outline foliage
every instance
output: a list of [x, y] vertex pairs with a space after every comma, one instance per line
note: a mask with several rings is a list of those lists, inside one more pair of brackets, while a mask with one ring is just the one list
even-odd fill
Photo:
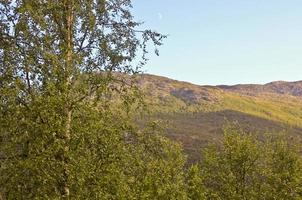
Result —
[[189, 169], [187, 175], [187, 188], [188, 198], [194, 200], [199, 200], [206, 199], [206, 195], [205, 190], [206, 192], [203, 181], [203, 175], [202, 175], [200, 170], [200, 166], [193, 164]]
[[301, 144], [297, 143], [297, 141], [292, 141], [293, 138], [287, 139], [284, 135], [278, 137], [274, 136], [270, 136], [267, 138], [266, 151], [266, 161], [265, 166], [269, 166], [264, 169], [264, 172], [266, 180], [263, 187], [265, 191], [263, 195], [265, 199], [302, 199], [302, 169], [301, 148]]
[[194, 187], [190, 187], [191, 194], [199, 195], [201, 197], [193, 199], [276, 199], [302, 199], [301, 189], [302, 179], [302, 159], [298, 149], [293, 148], [284, 137], [269, 136], [265, 138], [259, 139], [229, 125], [225, 130], [224, 138], [222, 147], [214, 146], [205, 149], [204, 153], [204, 157], [200, 167], [194, 166], [195, 176], [189, 178], [188, 183], [194, 183]]
[[[36, 1], [18, 0], [12, 1], [0, 0], [0, 94], [0, 136], [1, 140], [0, 153], [1, 158], [0, 169], [0, 190], [5, 199], [148, 199], [152, 198], [175, 199], [185, 198], [182, 171], [184, 160], [179, 146], [165, 138], [154, 130], [141, 131], [133, 124], [132, 114], [141, 105], [141, 95], [133, 84], [133, 80], [127, 76], [137, 73], [146, 62], [147, 42], [151, 40], [158, 47], [165, 36], [153, 31], [139, 29], [140, 24], [133, 20], [130, 0], [93, 0]], [[133, 62], [138, 60], [137, 55], [143, 55], [138, 63]]]

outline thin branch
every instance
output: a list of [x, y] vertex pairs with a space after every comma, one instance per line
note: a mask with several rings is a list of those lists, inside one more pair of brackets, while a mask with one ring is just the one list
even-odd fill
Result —
[[85, 42], [88, 32], [88, 25], [85, 30], [84, 35], [81, 41], [79, 48], [77, 52], [78, 53], [83, 50], [82, 47], [83, 49], [84, 40]]

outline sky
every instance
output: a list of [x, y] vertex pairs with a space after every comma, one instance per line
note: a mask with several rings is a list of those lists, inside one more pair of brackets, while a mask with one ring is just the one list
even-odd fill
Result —
[[160, 48], [160, 56], [149, 55], [149, 61], [144, 69], [146, 73], [154, 74], [168, 77], [173, 79], [191, 82], [196, 84], [207, 85], [248, 83], [266, 83], [279, 80], [290, 81], [302, 80], [302, 0], [133, 0], [133, 12], [136, 19], [145, 22], [143, 26], [169, 35]]

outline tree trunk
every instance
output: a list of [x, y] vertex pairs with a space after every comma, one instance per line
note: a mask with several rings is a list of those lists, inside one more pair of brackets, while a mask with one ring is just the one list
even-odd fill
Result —
[[71, 98], [70, 94], [71, 90], [71, 83], [73, 64], [73, 57], [72, 59], [73, 50], [73, 0], [65, 0], [64, 3], [65, 3], [66, 21], [66, 29], [65, 40], [66, 44], [65, 76], [65, 93], [66, 97], [65, 102], [65, 108], [64, 110], [66, 118], [66, 121], [64, 137], [64, 145], [63, 168], [63, 198], [65, 199], [69, 199], [70, 197], [69, 178], [69, 155], [71, 135], [72, 112], [71, 102]]

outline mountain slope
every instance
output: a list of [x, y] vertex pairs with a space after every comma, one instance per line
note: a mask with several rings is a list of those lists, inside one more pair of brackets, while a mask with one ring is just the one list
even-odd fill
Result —
[[252, 95], [257, 95], [265, 93], [272, 94], [288, 95], [300, 97], [302, 96], [302, 81], [293, 82], [277, 81], [276, 82], [272, 82], [264, 85], [248, 84], [250, 85], [240, 85], [228, 86], [222, 85], [217, 87], [222, 89], [226, 91], [230, 91], [243, 94]]
[[198, 159], [199, 151], [200, 147], [212, 142], [219, 142], [222, 135], [222, 127], [227, 123], [237, 122], [243, 128], [254, 133], [275, 132], [286, 131], [294, 137], [300, 137], [302, 134], [302, 82], [274, 82], [263, 85], [247, 85], [225, 86], [200, 86], [184, 82], [177, 81], [162, 77], [151, 75], [143, 75], [138, 77], [138, 82], [140, 86], [145, 92], [148, 105], [150, 105], [151, 119], [160, 119], [167, 127], [168, 136], [182, 143], [185, 149], [189, 154], [189, 159], [192, 161]]
[[150, 75], [144, 75], [139, 78], [139, 84], [144, 90], [149, 104], [154, 112], [167, 113], [188, 113], [209, 112], [227, 110], [233, 110], [256, 116], [277, 122], [289, 124], [293, 126], [302, 126], [302, 96], [299, 96], [299, 91], [302, 90], [302, 82], [285, 83], [280, 84], [276, 82], [263, 85], [212, 86], [200, 86], [184, 82], [177, 81], [162, 77]]

